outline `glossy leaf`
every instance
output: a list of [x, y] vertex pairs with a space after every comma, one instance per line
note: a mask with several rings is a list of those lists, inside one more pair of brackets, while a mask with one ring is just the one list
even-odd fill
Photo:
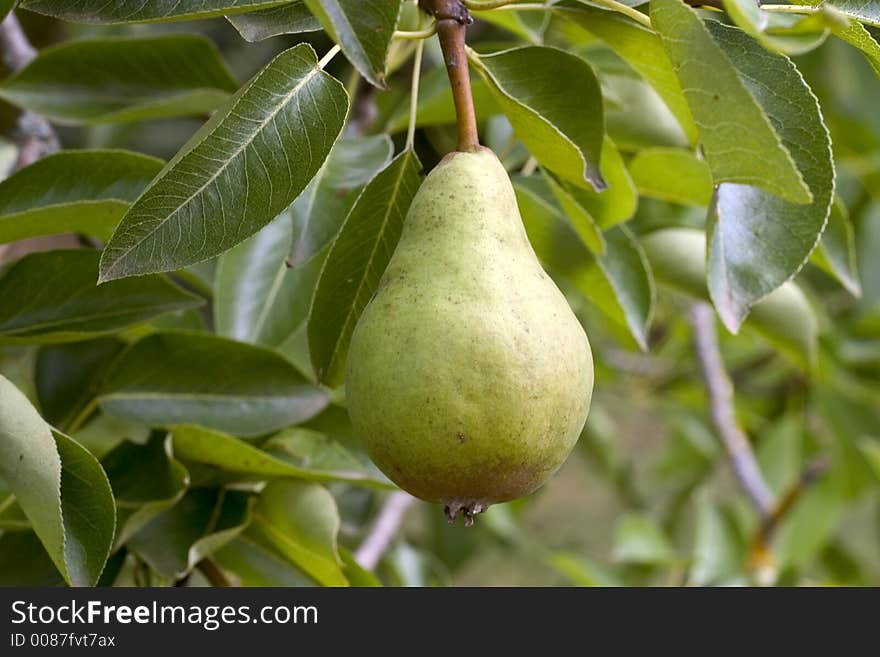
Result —
[[284, 213], [258, 233], [220, 257], [216, 270], [214, 312], [216, 329], [219, 334], [245, 342], [275, 347], [279, 346], [306, 322], [314, 290], [323, 262], [323, 257], [316, 257], [300, 267], [290, 267], [288, 257], [292, 240], [292, 218], [290, 213]]
[[[805, 295], [794, 283], [789, 281], [755, 305], [743, 327], [756, 331], [802, 368], [808, 369], [814, 365], [818, 350], [818, 319]], [[651, 264], [652, 269], [659, 284], [694, 298], [709, 299], [706, 277], [706, 241], [704, 233], [699, 230], [674, 228], [655, 231], [641, 238], [641, 242]]]
[[37, 535], [31, 531], [17, 531], [0, 534], [0, 563], [15, 564], [14, 569], [0, 569], [0, 586], [57, 587], [67, 584], [56, 568]]
[[708, 220], [709, 250], [709, 286], [712, 299], [728, 330], [736, 332], [751, 307], [799, 271], [822, 235], [833, 198], [835, 175], [831, 155], [830, 138], [815, 97], [791, 61], [782, 56], [769, 53], [741, 31], [710, 21], [707, 26], [713, 39], [734, 63], [739, 74], [755, 97], [759, 98], [776, 133], [781, 136], [784, 146], [793, 156], [814, 196], [810, 204], [793, 204], [756, 187], [732, 183], [721, 183], [715, 193]]
[[294, 241], [290, 260], [293, 267], [300, 267], [312, 259], [333, 240], [361, 190], [391, 159], [394, 145], [386, 134], [368, 137], [340, 140], [332, 150], [325, 164], [302, 194], [290, 208], [294, 224]]
[[[518, 137], [540, 163], [548, 169], [582, 186], [586, 180], [599, 192], [607, 186], [599, 167], [604, 134], [604, 123], [601, 91], [592, 67], [579, 57], [555, 48], [527, 46], [473, 57], [474, 64], [495, 94], [497, 101], [510, 120]], [[557, 71], [556, 75], [546, 75], [548, 70]]]
[[[420, 80], [416, 121], [418, 127], [454, 124], [456, 119], [452, 93], [445, 67], [439, 66], [424, 72]], [[476, 113], [478, 120], [486, 119], [500, 111], [494, 96], [483, 79], [474, 76], [471, 81], [472, 94]], [[411, 94], [402, 92], [396, 98], [396, 102], [385, 121], [385, 130], [391, 133], [404, 131], [408, 128], [411, 99]], [[393, 90], [385, 94], [381, 94], [377, 101], [381, 113], [383, 102], [392, 102], [388, 99], [395, 97]]]
[[736, 25], [759, 42], [766, 49], [790, 55], [803, 54], [820, 46], [829, 33], [829, 29], [835, 22], [830, 9], [828, 19], [820, 12], [805, 16], [776, 14], [763, 11], [758, 4], [747, 0], [723, 0], [725, 9]]
[[255, 530], [251, 529], [244, 532], [222, 547], [214, 554], [214, 558], [220, 566], [231, 572], [232, 579], [240, 586], [275, 587], [305, 587], [314, 586], [314, 581], [288, 560]]
[[515, 178], [514, 185], [520, 210], [529, 239], [539, 258], [553, 273], [566, 279], [587, 299], [613, 320], [626, 327], [640, 346], [646, 346], [648, 325], [653, 314], [654, 290], [653, 278], [641, 248], [624, 227], [618, 226], [604, 233], [605, 253], [598, 258], [585, 247], [554, 201], [552, 193], [539, 177]]
[[346, 56], [365, 79], [377, 87], [385, 88], [385, 77], [386, 59], [401, 7], [401, 0], [384, 0], [380, 2], [365, 2], [361, 0], [305, 0], [306, 4], [328, 33], [341, 47]]
[[[841, 11], [863, 22], [876, 27], [880, 27], [880, 4], [875, 0], [836, 0], [832, 3], [833, 8]], [[821, 3], [813, 1], [807, 2], [799, 1], [792, 4], [807, 4], [813, 6], [820, 6]]]
[[692, 152], [681, 149], [656, 148], [639, 152], [630, 163], [629, 169], [635, 184], [640, 194], [680, 204], [707, 207], [710, 203], [713, 192], [711, 173], [707, 164]]
[[264, 489], [254, 513], [254, 527], [283, 555], [320, 584], [326, 586], [347, 586], [348, 582], [344, 575], [337, 545], [337, 536], [340, 524], [339, 514], [333, 496], [322, 486], [308, 482], [272, 482]]
[[124, 343], [113, 338], [100, 338], [95, 340], [75, 343], [43, 346], [37, 353], [35, 375], [38, 400], [43, 417], [54, 426], [66, 430], [74, 424], [86, 419], [83, 414], [87, 415], [99, 391], [103, 377], [116, 356], [123, 350]]
[[856, 19], [852, 19], [847, 27], [837, 27], [833, 28], [834, 34], [841, 39], [860, 50], [868, 61], [878, 77], [880, 77], [880, 44], [874, 36]]
[[657, 34], [617, 13], [579, 3], [568, 3], [556, 7], [557, 13], [574, 24], [599, 38], [628, 63], [654, 88], [676, 118], [689, 141], [696, 144], [698, 133], [694, 120], [671, 61], [667, 55]]
[[[695, 11], [679, 0], [651, 0], [651, 19], [673, 64], [699, 129], [701, 146], [716, 184], [724, 182], [759, 186], [794, 203], [809, 203], [812, 199], [811, 188], [805, 181], [789, 147], [784, 144], [773, 116], [778, 110], [776, 99], [743, 76], [742, 59], [757, 60], [762, 47], [742, 38], [738, 53], [727, 51], [717, 42], [718, 32], [710, 30], [711, 21], [704, 24]], [[773, 61], [768, 52], [763, 59]]]
[[31, 11], [73, 22], [103, 24], [160, 22], [213, 18], [236, 13], [247, 12], [284, 4], [291, 0], [200, 0], [196, 2], [182, 2], [178, 0], [115, 0], [111, 3], [104, 0], [78, 0], [72, 4], [69, 0], [23, 0], [21, 6]]
[[689, 583], [699, 586], [723, 584], [727, 579], [735, 576], [740, 572], [746, 557], [745, 548], [733, 522], [710, 496], [707, 491], [701, 491], [696, 498], [696, 526], [692, 562], [689, 575]]
[[330, 250], [321, 272], [311, 309], [308, 326], [309, 349], [314, 370], [319, 380], [333, 386], [342, 383], [345, 360], [352, 333], [359, 317], [378, 287], [379, 281], [397, 245], [407, 213], [420, 183], [419, 170], [421, 165], [416, 155], [408, 150], [401, 154], [367, 185], [349, 214]]
[[69, 584], [80, 586], [94, 585], [101, 573], [109, 553], [115, 526], [114, 502], [107, 478], [96, 459], [80, 445], [67, 436], [52, 431], [23, 394], [4, 377], [0, 376], [0, 450], [0, 475], [10, 488], [56, 567]]
[[251, 519], [251, 496], [246, 492], [221, 489], [199, 488], [191, 490], [177, 503], [151, 520], [127, 542], [127, 546], [155, 570], [165, 577], [177, 579], [186, 575], [202, 559], [232, 540], [243, 531]]
[[45, 49], [27, 66], [0, 84], [0, 98], [50, 118], [56, 122], [70, 124], [110, 123], [206, 114], [219, 106], [239, 87], [211, 42], [202, 37], [187, 34], [151, 37], [109, 38], [97, 40], [73, 41]]
[[153, 276], [132, 280], [118, 281], [97, 288], [99, 252], [91, 250], [62, 250], [30, 254], [13, 264], [0, 280], [0, 342], [16, 343], [50, 343], [82, 340], [144, 322], [165, 313], [198, 306], [203, 300], [186, 292], [163, 277]]
[[0, 22], [2, 22], [11, 11], [15, 8], [18, 3], [18, 0], [0, 0]]
[[169, 163], [125, 215], [105, 249], [101, 267], [101, 282], [123, 277], [182, 268], [219, 254], [255, 233], [289, 206], [319, 169], [341, 131], [349, 103], [342, 85], [319, 68], [315, 52], [305, 43], [279, 54], [202, 127]]
[[110, 482], [117, 503], [117, 534], [115, 542], [117, 546], [123, 544], [153, 518], [173, 505], [183, 496], [190, 482], [189, 474], [184, 466], [171, 456], [170, 437], [154, 434], [144, 445], [128, 441], [122, 442], [102, 457], [102, 463]]
[[306, 420], [319, 412], [327, 403], [326, 395], [319, 389], [309, 384], [291, 364], [273, 352], [257, 347], [202, 333], [170, 332], [153, 334], [139, 341], [120, 357], [108, 376], [99, 402], [104, 412], [151, 426], [171, 426], [179, 424], [196, 424], [240, 435], [258, 435]]
[[838, 197], [832, 205], [827, 224], [823, 233], [819, 248], [814, 251], [811, 257], [812, 261], [832, 275], [852, 294], [857, 297], [861, 296], [861, 285], [859, 277], [854, 230], [845, 205]]
[[[368, 486], [387, 488], [388, 484], [371, 478], [362, 465], [349, 456], [341, 470], [335, 462], [325, 464], [315, 458], [318, 454], [314, 452], [302, 460], [302, 465], [297, 465], [274, 455], [271, 450], [271, 446], [280, 451], [283, 445], [293, 449], [294, 445], [282, 437], [275, 438], [267, 446], [271, 451], [265, 451], [227, 434], [195, 426], [179, 426], [172, 429], [174, 455], [183, 460], [206, 464], [227, 471], [258, 479], [269, 478], [283, 478], [317, 482], [341, 481]], [[285, 451], [290, 456], [292, 451]], [[337, 444], [336, 449], [342, 450]]]
[[76, 232], [104, 239], [108, 237], [129, 206], [162, 168], [162, 160], [127, 151], [63, 151], [43, 158], [19, 171], [0, 183], [0, 243], [57, 233]]
[[228, 20], [244, 39], [249, 42], [258, 42], [275, 36], [317, 31], [321, 29], [321, 25], [302, 0], [293, 2], [289, 1], [279, 6], [248, 13], [229, 16]]
[[636, 514], [626, 514], [620, 518], [615, 529], [613, 557], [616, 562], [645, 565], [668, 565], [676, 558], [673, 548], [668, 539], [654, 521], [647, 516]]

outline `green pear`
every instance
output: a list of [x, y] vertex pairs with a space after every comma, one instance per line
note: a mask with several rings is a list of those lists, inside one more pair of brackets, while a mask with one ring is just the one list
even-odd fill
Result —
[[350, 417], [376, 465], [399, 486], [422, 500], [443, 504], [450, 523], [462, 512], [466, 523], [491, 504], [522, 497], [536, 490], [561, 466], [576, 443], [588, 415], [593, 383], [593, 363], [588, 339], [561, 292], [543, 270], [527, 238], [508, 174], [492, 151], [482, 148], [474, 152], [452, 152], [428, 175], [412, 203], [398, 245], [374, 295], [355, 327], [347, 360], [346, 391]]

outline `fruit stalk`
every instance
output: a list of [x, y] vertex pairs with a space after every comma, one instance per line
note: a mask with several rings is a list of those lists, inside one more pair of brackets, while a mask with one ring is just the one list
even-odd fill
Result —
[[458, 151], [473, 152], [479, 148], [479, 141], [476, 118], [471, 88], [467, 57], [465, 52], [466, 28], [473, 21], [462, 0], [420, 0], [419, 4], [422, 10], [434, 16], [437, 30], [452, 90], [457, 117], [458, 135]]

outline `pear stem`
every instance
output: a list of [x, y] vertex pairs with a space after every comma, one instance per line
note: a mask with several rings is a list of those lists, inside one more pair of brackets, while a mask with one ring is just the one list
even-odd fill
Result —
[[465, 50], [466, 42], [466, 27], [472, 20], [465, 4], [460, 0], [420, 0], [420, 8], [435, 17], [437, 31], [452, 90], [457, 117], [458, 133], [458, 151], [471, 152], [476, 150], [480, 147], [475, 110], [471, 89], [468, 62]]

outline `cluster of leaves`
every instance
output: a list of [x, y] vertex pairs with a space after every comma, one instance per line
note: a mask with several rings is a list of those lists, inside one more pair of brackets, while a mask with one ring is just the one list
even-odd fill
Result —
[[[414, 2], [343, 0], [77, 0], [5, 0], [0, 7], [51, 31], [62, 21], [79, 37], [42, 49], [31, 63], [0, 81], [1, 101], [51, 119], [71, 148], [46, 157], [0, 181], [0, 244], [72, 232], [86, 247], [31, 253], [5, 265], [0, 275], [0, 542], [1, 583], [172, 583], [203, 570], [245, 585], [367, 585], [379, 582], [350, 553], [390, 484], [363, 455], [344, 411], [343, 366], [350, 335], [396, 245], [421, 172], [454, 146], [454, 106], [438, 46], [429, 39], [418, 97], [409, 90], [416, 42], [403, 33], [425, 27]], [[740, 413], [774, 492], [783, 496], [815, 453], [830, 458], [830, 473], [808, 492], [779, 529], [777, 567], [793, 583], [809, 575], [853, 584], [871, 580], [877, 536], [847, 540], [840, 523], [875, 515], [880, 477], [880, 272], [869, 256], [880, 251], [878, 90], [880, 5], [875, 1], [759, 8], [749, 0], [724, 0], [724, 11], [696, 10], [678, 0], [654, 0], [642, 6], [566, 0], [475, 11], [468, 53], [481, 136], [510, 170], [530, 242], [588, 329], [596, 356], [598, 392], [581, 448], [625, 510], [613, 529], [610, 567], [527, 532], [542, 499], [498, 507], [467, 537], [428, 524], [388, 555], [384, 578], [395, 583], [448, 582], [478, 544], [544, 563], [548, 576], [586, 584], [670, 581], [713, 583], [744, 581], [756, 520], [740, 498], [723, 489], [724, 454], [711, 435], [685, 314], [689, 302], [711, 300], [727, 329], [722, 345], [739, 390]], [[188, 131], [187, 117], [208, 116], [196, 132], [164, 146], [152, 125]], [[255, 55], [260, 69], [241, 86], [214, 43], [245, 73]], [[663, 441], [655, 454], [620, 438], [647, 432]], [[186, 26], [215, 38], [180, 33], [176, 21], [216, 19]], [[413, 114], [415, 146], [403, 139]], [[584, 511], [570, 505], [565, 525]], [[347, 59], [332, 58], [334, 41]], [[16, 158], [10, 141], [3, 161]]]

